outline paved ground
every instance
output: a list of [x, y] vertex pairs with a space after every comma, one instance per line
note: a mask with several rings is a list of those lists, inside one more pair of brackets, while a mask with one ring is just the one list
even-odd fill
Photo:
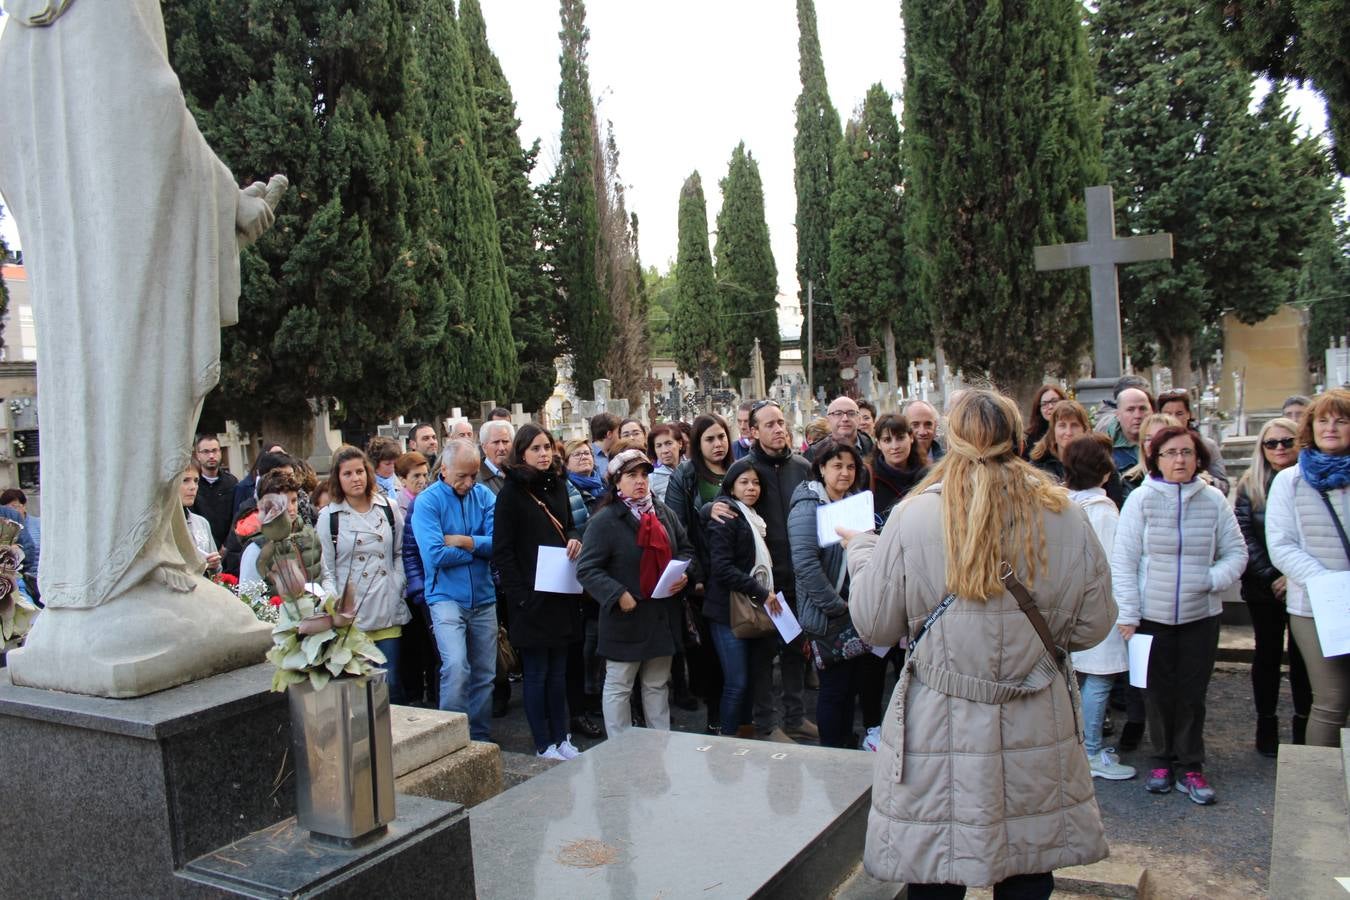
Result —
[[[1178, 793], [1156, 796], [1143, 791], [1142, 777], [1130, 782], [1095, 782], [1113, 857], [1149, 868], [1156, 897], [1238, 898], [1265, 895], [1270, 852], [1276, 763], [1253, 751], [1254, 714], [1250, 697], [1249, 668], [1243, 664], [1220, 663], [1211, 684], [1206, 731], [1209, 775], [1219, 800], [1211, 807], [1199, 807]], [[493, 722], [494, 737], [505, 751], [534, 754], [521, 702], [521, 686], [515, 683], [509, 715]], [[707, 715], [701, 707], [696, 713], [673, 708], [673, 728], [688, 732], [703, 732]], [[1149, 765], [1143, 749], [1123, 756], [1123, 761], [1142, 769]], [[1283, 740], [1289, 739], [1287, 682], [1282, 710]], [[582, 750], [596, 742], [573, 738]], [[807, 707], [814, 710], [815, 692], [808, 692]]]

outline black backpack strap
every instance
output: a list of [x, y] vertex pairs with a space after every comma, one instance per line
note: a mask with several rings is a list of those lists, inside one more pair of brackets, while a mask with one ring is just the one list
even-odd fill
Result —
[[1322, 499], [1326, 507], [1340, 539], [1343, 550], [1347, 556], [1347, 560], [1350, 561], [1350, 537], [1347, 537], [1347, 532], [1331, 501], [1327, 490], [1319, 490], [1318, 492]]
[[391, 531], [392, 536], [395, 532], [395, 524], [392, 501], [387, 501], [382, 507]]
[[333, 544], [334, 558], [334, 566], [336, 566], [338, 550], [339, 521], [337, 510], [330, 510], [330, 525], [331, 539]]

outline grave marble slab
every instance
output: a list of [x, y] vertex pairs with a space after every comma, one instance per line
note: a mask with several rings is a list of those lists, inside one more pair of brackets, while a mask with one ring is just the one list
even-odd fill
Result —
[[663, 897], [735, 898], [825, 896], [849, 876], [862, 856], [875, 755], [869, 753], [638, 729], [632, 729], [471, 810], [475, 870], [480, 898]]
[[475, 897], [468, 819], [461, 806], [402, 794], [397, 798], [398, 816], [382, 834], [354, 847], [314, 840], [292, 817], [193, 860], [179, 873], [185, 891], [190, 884], [220, 892], [255, 897], [293, 898], [324, 895], [347, 897], [406, 897], [429, 896], [457, 900]]
[[391, 712], [394, 776], [398, 778], [459, 751], [468, 746], [470, 738], [467, 714], [456, 712], [392, 705]]

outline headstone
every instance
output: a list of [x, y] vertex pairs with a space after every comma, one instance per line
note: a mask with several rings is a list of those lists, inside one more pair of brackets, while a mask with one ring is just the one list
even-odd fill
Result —
[[1329, 347], [1325, 352], [1326, 387], [1329, 388], [1345, 386], [1350, 383], [1350, 349], [1347, 345], [1346, 337], [1341, 337], [1339, 346]]
[[308, 462], [318, 475], [326, 475], [331, 468], [333, 449], [329, 444], [329, 433], [330, 427], [329, 414], [326, 403], [319, 399], [311, 399], [309, 402], [313, 417], [312, 450]]
[[859, 398], [871, 402], [875, 400], [875, 390], [873, 380], [874, 374], [871, 355], [865, 354], [859, 357], [857, 363], [857, 392]]
[[826, 897], [858, 865], [864, 842], [874, 762], [867, 753], [633, 728], [472, 809], [471, 814], [475, 878], [480, 898], [563, 897]]
[[755, 337], [751, 355], [751, 390], [747, 397], [758, 400], [767, 397], [765, 363], [759, 338]]
[[610, 400], [612, 383], [610, 379], [602, 378], [593, 381], [593, 389], [596, 402], [603, 403]]
[[492, 410], [496, 409], [498, 405], [495, 400], [486, 400], [480, 402], [480, 421], [487, 421], [491, 414]]
[[1035, 247], [1034, 252], [1035, 268], [1040, 271], [1089, 267], [1093, 332], [1094, 378], [1081, 382], [1076, 388], [1077, 398], [1084, 404], [1092, 404], [1111, 396], [1111, 388], [1122, 373], [1122, 347], [1117, 266], [1121, 264], [1169, 259], [1173, 256], [1172, 237], [1169, 233], [1134, 237], [1116, 237], [1113, 192], [1111, 186], [1095, 186], [1086, 188], [1087, 242]]
[[511, 407], [511, 423], [517, 428], [532, 421], [531, 416], [523, 411], [523, 404], [519, 403], [513, 403]]

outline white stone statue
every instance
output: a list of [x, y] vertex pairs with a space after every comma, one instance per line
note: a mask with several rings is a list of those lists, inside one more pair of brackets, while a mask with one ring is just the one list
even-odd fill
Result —
[[39, 413], [44, 447], [42, 596], [46, 606], [22, 650], [9, 654], [9, 667], [15, 684], [115, 697], [140, 695], [262, 660], [271, 631], [226, 590], [202, 578], [176, 493], [204, 396], [219, 380], [221, 326], [236, 322], [240, 287], [239, 249], [267, 231], [286, 181], [281, 175], [241, 190], [200, 134], [169, 62], [159, 0], [0, 0], [11, 17], [0, 39], [0, 189], [21, 230], [37, 320]]

